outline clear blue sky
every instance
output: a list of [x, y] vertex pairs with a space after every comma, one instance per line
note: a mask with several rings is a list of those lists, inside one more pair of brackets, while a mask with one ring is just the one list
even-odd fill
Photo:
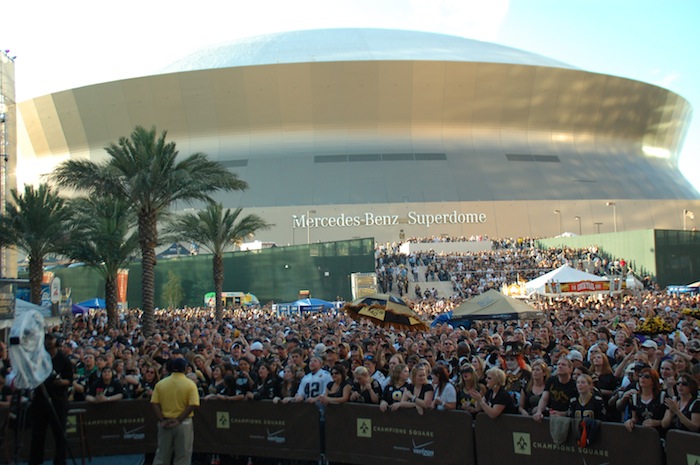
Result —
[[[16, 56], [17, 98], [21, 100], [59, 90], [128, 77], [147, 75], [201, 47], [253, 35], [293, 30], [335, 27], [372, 27], [432, 31], [498, 43], [551, 57], [585, 70], [634, 79], [668, 88], [686, 98], [697, 112], [700, 107], [700, 62], [697, 49], [700, 42], [700, 1], [694, 0], [481, 0], [296, 0], [259, 0], [255, 2], [234, 0], [202, 0], [198, 2], [174, 0], [128, 0], [109, 2], [78, 0], [66, 2], [19, 0], [5, 0], [0, 8], [4, 24], [0, 31], [0, 46]], [[700, 191], [700, 118], [698, 114], [689, 130], [681, 159], [681, 170]]]

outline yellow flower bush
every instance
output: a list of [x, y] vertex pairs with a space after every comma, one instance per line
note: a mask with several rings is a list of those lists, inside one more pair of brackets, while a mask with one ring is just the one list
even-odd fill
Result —
[[635, 332], [639, 334], [647, 335], [666, 334], [670, 333], [675, 329], [665, 321], [659, 316], [655, 316], [647, 319], [638, 326]]

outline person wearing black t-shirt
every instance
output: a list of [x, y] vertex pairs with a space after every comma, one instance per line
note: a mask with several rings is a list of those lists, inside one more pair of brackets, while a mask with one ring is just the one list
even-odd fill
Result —
[[89, 402], [102, 402], [115, 401], [123, 399], [123, 386], [118, 380], [114, 378], [114, 370], [110, 367], [104, 367], [101, 372], [101, 377], [89, 388], [85, 399]]
[[585, 418], [596, 420], [606, 420], [606, 403], [601, 395], [595, 392], [594, 382], [591, 376], [587, 374], [582, 374], [577, 377], [576, 384], [579, 394], [570, 400], [569, 416], [579, 421]]
[[576, 385], [571, 376], [573, 369], [573, 363], [568, 358], [560, 357], [557, 363], [557, 369], [556, 374], [548, 379], [545, 385], [545, 389], [533, 417], [537, 421], [542, 421], [547, 411], [550, 416], [566, 416], [569, 408], [570, 400], [578, 395]]
[[518, 413], [514, 401], [510, 395], [504, 388], [506, 380], [506, 375], [504, 371], [499, 368], [491, 368], [486, 373], [486, 383], [487, 391], [484, 397], [475, 389], [469, 392], [476, 400], [477, 410], [482, 411], [487, 414], [490, 418], [495, 418], [499, 416], [503, 413]]
[[623, 423], [630, 433], [637, 426], [642, 426], [655, 428], [663, 438], [665, 431], [662, 426], [662, 422], [667, 408], [665, 402], [665, 395], [662, 391], [658, 372], [651, 368], [644, 368], [640, 371], [639, 378], [639, 392], [633, 395], [631, 400], [632, 414], [632, 418]]
[[54, 464], [61, 465], [66, 465], [66, 442], [65, 433], [67, 413], [69, 404], [68, 399], [68, 389], [73, 383], [73, 366], [67, 356], [59, 349], [60, 343], [59, 336], [48, 333], [45, 337], [45, 347], [52, 359], [53, 371], [40, 387], [35, 389], [30, 411], [32, 429], [29, 465], [38, 465], [44, 462], [45, 439], [47, 427], [51, 428], [55, 443]]

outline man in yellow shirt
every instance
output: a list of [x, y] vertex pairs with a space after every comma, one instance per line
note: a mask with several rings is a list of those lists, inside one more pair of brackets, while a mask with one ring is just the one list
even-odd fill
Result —
[[187, 378], [184, 373], [187, 364], [184, 358], [176, 358], [171, 361], [171, 375], [158, 382], [155, 386], [151, 400], [158, 420], [158, 445], [153, 465], [169, 465], [171, 461], [175, 465], [190, 465], [192, 456], [194, 437], [192, 418], [200, 403], [197, 387], [194, 382]]

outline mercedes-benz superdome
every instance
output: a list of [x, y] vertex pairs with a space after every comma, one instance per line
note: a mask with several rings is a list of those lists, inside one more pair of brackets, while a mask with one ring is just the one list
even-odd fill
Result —
[[40, 175], [67, 158], [105, 159], [104, 147], [141, 125], [167, 131], [182, 153], [204, 152], [249, 183], [249, 190], [217, 195], [225, 206], [261, 215], [276, 227], [259, 233], [256, 239], [285, 244], [363, 237], [386, 241], [445, 234], [451, 236], [549, 236], [568, 231], [578, 234], [652, 228], [679, 229], [688, 221], [682, 212], [700, 209], [700, 196], [678, 169], [678, 158], [693, 110], [684, 98], [661, 87], [624, 78], [582, 70], [553, 59], [496, 44], [431, 33], [372, 29], [328, 29], [270, 34], [207, 48], [173, 63], [160, 74], [91, 85], [42, 96], [20, 103], [20, 171]]

